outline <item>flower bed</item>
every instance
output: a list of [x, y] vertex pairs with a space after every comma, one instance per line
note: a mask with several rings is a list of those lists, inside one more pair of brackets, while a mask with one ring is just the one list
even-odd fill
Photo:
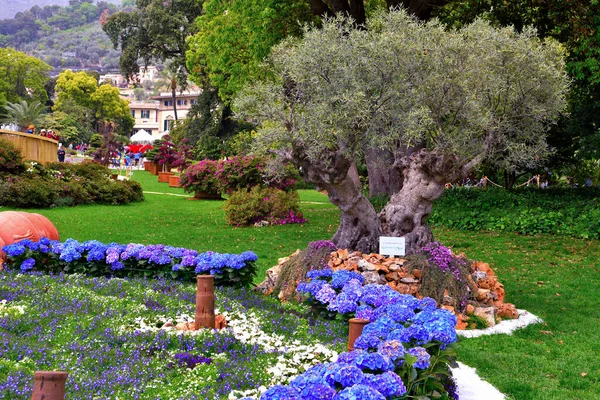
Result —
[[258, 257], [252, 252], [248, 251], [241, 254], [223, 254], [211, 252], [199, 253], [194, 250], [163, 245], [119, 244], [115, 243], [105, 244], [94, 240], [81, 243], [73, 239], [68, 239], [64, 242], [52, 241], [44, 237], [38, 242], [24, 240], [1, 248], [7, 254], [6, 267], [17, 268], [24, 272], [29, 271], [80, 273], [98, 276], [132, 277], [137, 276], [160, 278], [167, 278], [194, 281], [197, 274], [214, 274], [216, 285], [230, 286], [249, 286], [256, 274], [255, 262]]
[[436, 302], [430, 298], [417, 299], [413, 296], [400, 294], [386, 285], [371, 284], [363, 286], [363, 277], [353, 271], [312, 270], [306, 275], [312, 281], [298, 285], [298, 291], [307, 294], [309, 303], [325, 312], [330, 317], [340, 314], [346, 317], [364, 318], [371, 321], [356, 340], [353, 351], [341, 354], [336, 362], [315, 366], [293, 380], [288, 386], [276, 385], [260, 396], [263, 400], [288, 399], [392, 399], [406, 396], [428, 398], [435, 397], [445, 399], [457, 398], [449, 366], [455, 355], [451, 345], [456, 341], [456, 317], [446, 310], [436, 308]]
[[168, 320], [188, 321], [194, 313], [195, 286], [187, 282], [138, 278], [110, 279], [103, 277], [88, 277], [78, 274], [42, 274], [35, 272], [5, 271], [0, 274], [0, 299], [5, 299], [0, 308], [0, 398], [29, 399], [33, 385], [33, 372], [37, 370], [62, 370], [70, 373], [66, 386], [67, 398], [74, 400], [97, 398], [109, 399], [235, 399], [251, 393], [260, 394], [259, 388], [287, 382], [294, 375], [318, 363], [333, 360], [344, 346], [347, 327], [339, 321], [310, 320], [302, 316], [303, 308], [292, 305], [281, 305], [278, 301], [244, 289], [217, 287], [215, 291], [216, 309], [227, 317], [229, 326], [221, 331], [204, 330], [187, 332], [159, 328]]

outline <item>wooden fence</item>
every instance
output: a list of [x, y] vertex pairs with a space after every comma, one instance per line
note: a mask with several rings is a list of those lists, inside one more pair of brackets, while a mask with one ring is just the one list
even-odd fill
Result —
[[0, 138], [12, 142], [16, 147], [20, 149], [23, 155], [26, 160], [34, 160], [44, 164], [57, 161], [58, 141], [37, 135], [13, 131], [7, 130], [0, 130]]

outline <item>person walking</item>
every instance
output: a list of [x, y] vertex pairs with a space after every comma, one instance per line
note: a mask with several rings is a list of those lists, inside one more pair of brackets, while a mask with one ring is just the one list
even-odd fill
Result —
[[59, 145], [58, 152], [57, 151], [58, 157], [58, 161], [62, 163], [65, 159], [65, 155], [66, 153], [62, 145]]

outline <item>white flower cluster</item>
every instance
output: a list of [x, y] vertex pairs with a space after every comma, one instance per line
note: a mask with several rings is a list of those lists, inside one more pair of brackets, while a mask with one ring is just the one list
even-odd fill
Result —
[[[317, 342], [309, 344], [304, 344], [299, 340], [288, 341], [283, 335], [269, 334], [260, 329], [261, 318], [253, 312], [242, 312], [237, 310], [229, 313], [223, 313], [228, 322], [228, 326], [238, 340], [244, 343], [259, 345], [267, 351], [281, 351], [285, 353], [278, 356], [276, 364], [266, 369], [271, 377], [269, 386], [288, 383], [296, 376], [316, 364], [337, 361], [338, 353]], [[257, 399], [267, 389], [263, 386], [257, 389], [243, 391], [235, 390], [229, 393], [228, 400], [234, 400], [245, 397]]]
[[0, 301], [0, 317], [13, 316], [13, 317], [26, 314], [25, 313], [25, 309], [26, 307], [22, 305], [13, 305], [9, 306], [8, 301], [5, 299]]

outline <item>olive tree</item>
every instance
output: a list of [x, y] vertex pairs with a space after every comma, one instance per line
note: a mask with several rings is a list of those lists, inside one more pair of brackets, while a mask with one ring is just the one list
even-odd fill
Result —
[[[568, 86], [561, 49], [552, 41], [541, 42], [532, 30], [526, 29], [520, 34], [510, 28], [496, 29], [481, 19], [459, 30], [447, 31], [436, 21], [421, 23], [399, 10], [375, 15], [360, 31], [341, 18], [326, 21], [320, 29], [307, 29], [303, 39], [291, 39], [274, 48], [270, 58], [273, 80], [253, 83], [242, 91], [235, 104], [240, 115], [260, 123], [255, 148], [277, 152], [302, 168], [308, 180], [327, 192], [331, 201], [342, 210], [340, 225], [332, 240], [339, 247], [369, 252], [377, 250], [379, 235], [406, 237], [407, 251], [414, 252], [433, 239], [424, 219], [431, 211], [432, 202], [443, 193], [445, 183], [467, 176], [484, 158], [514, 158], [531, 163], [541, 163], [551, 152], [545, 141], [546, 131], [565, 109], [565, 96]], [[349, 177], [348, 170], [355, 156], [369, 149], [391, 154], [389, 168], [403, 176], [402, 184], [379, 215]]]

